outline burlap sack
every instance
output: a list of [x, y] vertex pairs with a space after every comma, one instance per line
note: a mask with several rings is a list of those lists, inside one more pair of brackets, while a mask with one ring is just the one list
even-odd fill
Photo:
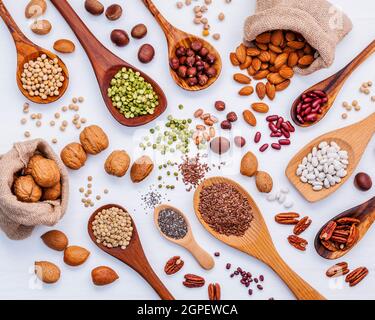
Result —
[[[34, 140], [16, 143], [10, 151], [0, 157], [0, 227], [6, 234], [10, 238], [16, 240], [24, 239], [30, 236], [35, 226], [40, 225], [54, 226], [64, 214], [66, 210], [68, 201], [69, 191], [68, 172], [58, 156], [54, 152], [47, 142], [41, 139]], [[12, 188], [14, 180], [14, 174], [25, 168], [31, 156], [34, 156], [35, 151], [38, 151], [46, 157], [55, 161], [59, 167], [61, 175], [62, 191], [61, 200], [40, 202], [36, 203], [27, 203], [18, 201], [16, 197], [12, 192]]]
[[342, 39], [352, 28], [352, 24], [349, 18], [343, 12], [339, 10], [326, 0], [257, 0], [256, 9], [256, 13], [246, 19], [244, 29], [244, 39], [246, 44], [250, 45], [256, 36], [264, 32], [278, 29], [289, 30], [301, 33], [311, 46], [315, 48], [319, 53], [319, 57], [306, 69], [295, 68], [296, 72], [305, 75], [330, 66], [334, 60], [336, 46]]

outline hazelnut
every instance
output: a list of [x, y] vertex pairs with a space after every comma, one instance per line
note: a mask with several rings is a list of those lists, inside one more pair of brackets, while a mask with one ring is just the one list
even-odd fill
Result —
[[232, 127], [232, 125], [230, 121], [226, 120], [225, 120], [221, 122], [221, 128], [225, 130], [230, 130]]
[[116, 29], [111, 32], [111, 41], [116, 45], [120, 47], [123, 47], [129, 44], [129, 37], [126, 31], [125, 31], [121, 29]]
[[64, 164], [69, 168], [75, 170], [77, 170], [84, 166], [87, 159], [87, 155], [83, 148], [81, 144], [77, 143], [71, 143], [64, 147], [64, 148], [61, 152], [60, 156]]
[[105, 170], [108, 174], [113, 175], [119, 177], [123, 177], [126, 173], [130, 165], [130, 158], [126, 151], [120, 150], [116, 150], [111, 153], [108, 157], [105, 163]]
[[43, 191], [42, 200], [46, 200], [53, 201], [59, 199], [61, 196], [61, 184], [59, 181], [55, 186], [48, 188], [44, 189]]
[[80, 137], [80, 141], [82, 146], [87, 153], [95, 155], [99, 153], [107, 148], [109, 144], [108, 138], [104, 131], [98, 126], [96, 125], [92, 125], [87, 127], [81, 132]]
[[154, 165], [150, 157], [146, 156], [142, 156], [133, 163], [130, 174], [131, 176], [131, 180], [135, 183], [141, 182], [142, 181], [150, 174], [154, 167]]
[[110, 5], [106, 10], [105, 14], [108, 19], [109, 20], [114, 21], [119, 19], [122, 15], [122, 8], [121, 6], [117, 4], [112, 4], [114, 5]]
[[55, 161], [48, 159], [41, 159], [37, 161], [36, 161], [32, 168], [31, 174], [35, 181], [38, 185], [44, 188], [48, 188], [53, 186], [57, 184], [60, 180], [60, 172], [58, 167]]
[[221, 111], [225, 110], [226, 105], [225, 102], [221, 101], [217, 101], [216, 100], [215, 105], [216, 110]]
[[234, 112], [229, 112], [226, 117], [228, 121], [233, 122], [237, 121], [238, 118], [236, 113]]
[[35, 162], [41, 159], [45, 159], [42, 155], [38, 154], [34, 154], [30, 159], [26, 168], [23, 173], [25, 175], [31, 175], [32, 169], [33, 166]]
[[104, 7], [99, 1], [95, 0], [86, 0], [85, 3], [85, 9], [90, 13], [94, 15], [101, 15], [104, 11]]
[[177, 70], [178, 69], [180, 64], [178, 59], [176, 58], [171, 58], [170, 61], [170, 66], [173, 70]]
[[40, 187], [36, 184], [32, 176], [30, 175], [25, 175], [27, 176], [22, 176], [16, 179], [14, 183], [14, 191], [16, 196], [19, 201], [26, 202], [38, 202], [40, 199], [42, 195], [42, 191]]

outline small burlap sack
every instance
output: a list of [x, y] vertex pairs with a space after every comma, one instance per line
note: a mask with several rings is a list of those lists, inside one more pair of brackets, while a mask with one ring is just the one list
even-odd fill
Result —
[[352, 28], [351, 20], [343, 12], [339, 10], [326, 0], [257, 0], [256, 7], [256, 13], [246, 19], [244, 29], [244, 40], [247, 45], [251, 45], [251, 42], [261, 33], [278, 29], [289, 30], [302, 34], [309, 44], [318, 51], [319, 56], [308, 68], [304, 69], [296, 67], [295, 72], [306, 75], [321, 69], [329, 67], [334, 61], [336, 46]]
[[[69, 191], [68, 173], [64, 165], [46, 141], [39, 139], [17, 143], [16, 142], [10, 151], [0, 157], [0, 227], [10, 239], [19, 240], [24, 239], [30, 236], [35, 226], [40, 225], [54, 226], [64, 214], [66, 210], [68, 201]], [[56, 162], [60, 170], [62, 189], [61, 199], [54, 201], [46, 201], [34, 203], [27, 203], [19, 201], [12, 192], [12, 188], [14, 180], [14, 175], [27, 166], [30, 158], [37, 150], [46, 157]]]

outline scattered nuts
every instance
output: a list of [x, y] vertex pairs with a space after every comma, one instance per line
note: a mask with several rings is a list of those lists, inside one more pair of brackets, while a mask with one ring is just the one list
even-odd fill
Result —
[[45, 0], [31, 0], [27, 5], [25, 9], [25, 17], [29, 19], [31, 18], [35, 18], [34, 19], [39, 17], [45, 13], [47, 8], [47, 4]]
[[51, 23], [47, 20], [37, 20], [30, 27], [32, 31], [36, 34], [41, 35], [45, 35], [49, 33], [51, 31], [52, 27]]
[[106, 161], [104, 166], [107, 173], [118, 177], [123, 177], [126, 173], [130, 165], [130, 158], [128, 154], [125, 151], [121, 150], [116, 150], [118, 151], [113, 151], [108, 157]]
[[87, 159], [87, 155], [81, 144], [77, 143], [71, 143], [64, 147], [64, 148], [61, 152], [60, 156], [64, 164], [69, 168], [75, 170], [77, 170], [84, 166]]
[[36, 261], [35, 264], [35, 268], [34, 266], [35, 273], [39, 279], [45, 283], [50, 284], [55, 283], [60, 279], [60, 275], [61, 273], [59, 268], [54, 264], [50, 262], [46, 261]]
[[272, 191], [273, 185], [273, 181], [271, 176], [267, 173], [263, 171], [258, 171], [256, 174], [256, 185], [258, 189], [258, 191], [264, 193], [268, 193]]
[[80, 141], [82, 146], [87, 153], [95, 155], [101, 152], [107, 148], [109, 144], [108, 138], [104, 131], [98, 126], [96, 125], [92, 125], [87, 127], [81, 132], [80, 137]]
[[53, 47], [54, 49], [55, 50], [62, 53], [71, 53], [75, 51], [75, 46], [73, 42], [67, 39], [60, 39], [55, 42]]
[[104, 6], [99, 1], [95, 0], [86, 0], [85, 3], [85, 9], [90, 13], [94, 15], [101, 15], [104, 11]]
[[130, 173], [132, 182], [134, 183], [138, 183], [142, 181], [149, 176], [149, 175], [152, 171], [154, 167], [154, 165], [150, 157], [146, 156], [142, 156], [134, 162], [131, 168], [131, 172]]
[[50, 248], [57, 251], [64, 251], [65, 249], [68, 245], [68, 239], [64, 233], [58, 230], [51, 230], [42, 235], [41, 238], [46, 245]]
[[122, 15], [122, 13], [123, 11], [121, 6], [117, 4], [112, 4], [114, 5], [110, 5], [106, 10], [105, 14], [108, 20], [114, 21], [119, 19]]
[[125, 31], [121, 29], [116, 29], [111, 32], [111, 41], [116, 45], [120, 47], [123, 47], [129, 44], [129, 37], [126, 31]]
[[55, 186], [60, 180], [60, 172], [58, 167], [55, 161], [48, 159], [42, 158], [44, 159], [38, 159], [33, 165], [31, 171], [32, 176], [38, 185], [44, 188], [49, 188]]
[[354, 183], [357, 188], [362, 191], [367, 191], [371, 189], [372, 187], [372, 181], [371, 177], [367, 174], [363, 172], [359, 172], [361, 173], [357, 173], [354, 180]]
[[91, 273], [93, 283], [98, 286], [102, 286], [110, 284], [117, 280], [119, 277], [117, 273], [112, 269], [108, 267], [104, 266], [100, 266], [95, 268], [94, 268]]
[[134, 26], [131, 31], [131, 35], [133, 38], [140, 39], [144, 38], [147, 34], [148, 31], [146, 26], [145, 25], [141, 23]]
[[141, 46], [138, 52], [138, 58], [140, 62], [144, 63], [148, 63], [152, 61], [154, 57], [155, 53], [155, 51], [152, 45], [148, 44], [145, 44]]
[[[258, 161], [256, 157], [252, 152], [248, 151], [243, 157], [241, 161], [240, 168], [240, 173], [243, 175], [250, 177], [254, 176], [257, 172], [258, 168]], [[258, 178], [261, 179], [262, 179], [262, 177]]]
[[64, 262], [69, 265], [72, 266], [77, 266], [81, 265], [86, 261], [90, 254], [90, 252], [84, 248], [83, 248], [79, 246], [68, 246], [64, 251]]

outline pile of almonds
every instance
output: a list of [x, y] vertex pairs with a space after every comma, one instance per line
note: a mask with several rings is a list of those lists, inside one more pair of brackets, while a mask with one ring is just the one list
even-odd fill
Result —
[[266, 95], [270, 100], [273, 100], [277, 91], [281, 91], [285, 89], [289, 86], [291, 79], [294, 75], [293, 67], [306, 68], [314, 62], [317, 51], [308, 44], [301, 34], [285, 30], [273, 30], [275, 31], [262, 33], [256, 37], [253, 47], [247, 47], [243, 44], [239, 45], [234, 52], [230, 53], [230, 60], [233, 65], [238, 67], [242, 70], [247, 70], [249, 77], [243, 74], [236, 74], [234, 80], [246, 86], [239, 91], [239, 95], [251, 95], [255, 89], [250, 85], [251, 81], [250, 76], [255, 80], [261, 80], [265, 79], [266, 83], [262, 82], [258, 82], [256, 86], [256, 91], [259, 99], [263, 99]]

